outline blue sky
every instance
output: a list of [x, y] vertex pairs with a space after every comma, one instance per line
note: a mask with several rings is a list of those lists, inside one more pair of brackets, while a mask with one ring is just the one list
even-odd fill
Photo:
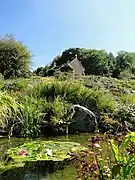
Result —
[[131, 51], [135, 51], [135, 0], [0, 0], [0, 35], [5, 35], [3, 34], [9, 33], [13, 34], [19, 40], [23, 41], [29, 48], [32, 52], [33, 56], [34, 69], [39, 66], [42, 66], [50, 62], [55, 56], [59, 54], [64, 50], [71, 47], [80, 47], [102, 49], [106, 49], [107, 51], [111, 51], [115, 53], [120, 50]]

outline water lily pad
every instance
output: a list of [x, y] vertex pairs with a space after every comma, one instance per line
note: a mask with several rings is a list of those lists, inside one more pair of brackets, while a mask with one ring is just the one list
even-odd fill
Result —
[[[26, 143], [18, 147], [14, 148], [10, 148], [6, 153], [6, 158], [5, 167], [4, 165], [2, 166], [6, 168], [4, 169], [9, 169], [7, 166], [11, 168], [15, 166], [16, 163], [19, 163], [25, 165], [25, 163], [29, 162], [44, 161], [52, 161], [57, 162], [66, 160], [71, 158], [70, 153], [73, 152], [75, 153], [80, 151], [85, 147], [80, 146], [80, 144], [72, 142], [63, 142], [45, 141], [33, 141], [29, 143]], [[11, 164], [10, 166], [8, 165]], [[1, 172], [1, 167], [0, 170]]]
[[17, 161], [33, 161], [42, 159], [43, 160], [59, 161], [63, 161], [64, 159], [68, 157], [69, 159], [68, 153], [72, 151], [73, 147], [74, 149], [74, 151], [79, 151], [83, 148], [77, 143], [71, 142], [62, 142], [44, 141], [32, 141], [34, 142], [27, 143], [22, 145], [18, 147], [9, 149], [7, 152], [8, 157], [12, 158], [12, 160]]

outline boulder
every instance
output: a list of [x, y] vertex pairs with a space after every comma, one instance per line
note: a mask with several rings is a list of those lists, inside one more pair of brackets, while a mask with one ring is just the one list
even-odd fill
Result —
[[71, 123], [69, 127], [69, 131], [72, 133], [77, 132], [94, 132], [96, 128], [94, 118], [89, 115], [83, 111], [82, 110], [78, 110], [75, 114], [73, 118], [73, 123]]

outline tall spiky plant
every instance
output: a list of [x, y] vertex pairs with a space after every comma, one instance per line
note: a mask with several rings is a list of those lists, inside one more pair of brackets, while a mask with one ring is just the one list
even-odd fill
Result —
[[11, 119], [14, 120], [14, 118], [18, 110], [18, 104], [15, 99], [5, 92], [0, 92], [0, 126], [3, 127], [7, 127], [9, 123], [12, 124]]
[[47, 123], [47, 121], [45, 119], [46, 112], [44, 111], [44, 107], [46, 102], [45, 100], [37, 99], [31, 96], [32, 97], [25, 97], [20, 105], [20, 113], [19, 115], [22, 120], [22, 122], [21, 135], [25, 137], [38, 137], [41, 133], [41, 127], [42, 125]]

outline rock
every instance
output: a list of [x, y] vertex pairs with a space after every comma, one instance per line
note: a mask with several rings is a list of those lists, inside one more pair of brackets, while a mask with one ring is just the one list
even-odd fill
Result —
[[80, 110], [78, 110], [73, 118], [73, 123], [71, 123], [69, 127], [69, 131], [73, 133], [77, 131], [80, 132], [94, 132], [96, 128], [95, 125], [95, 123], [93, 117], [89, 117], [91, 116], [86, 113]]

